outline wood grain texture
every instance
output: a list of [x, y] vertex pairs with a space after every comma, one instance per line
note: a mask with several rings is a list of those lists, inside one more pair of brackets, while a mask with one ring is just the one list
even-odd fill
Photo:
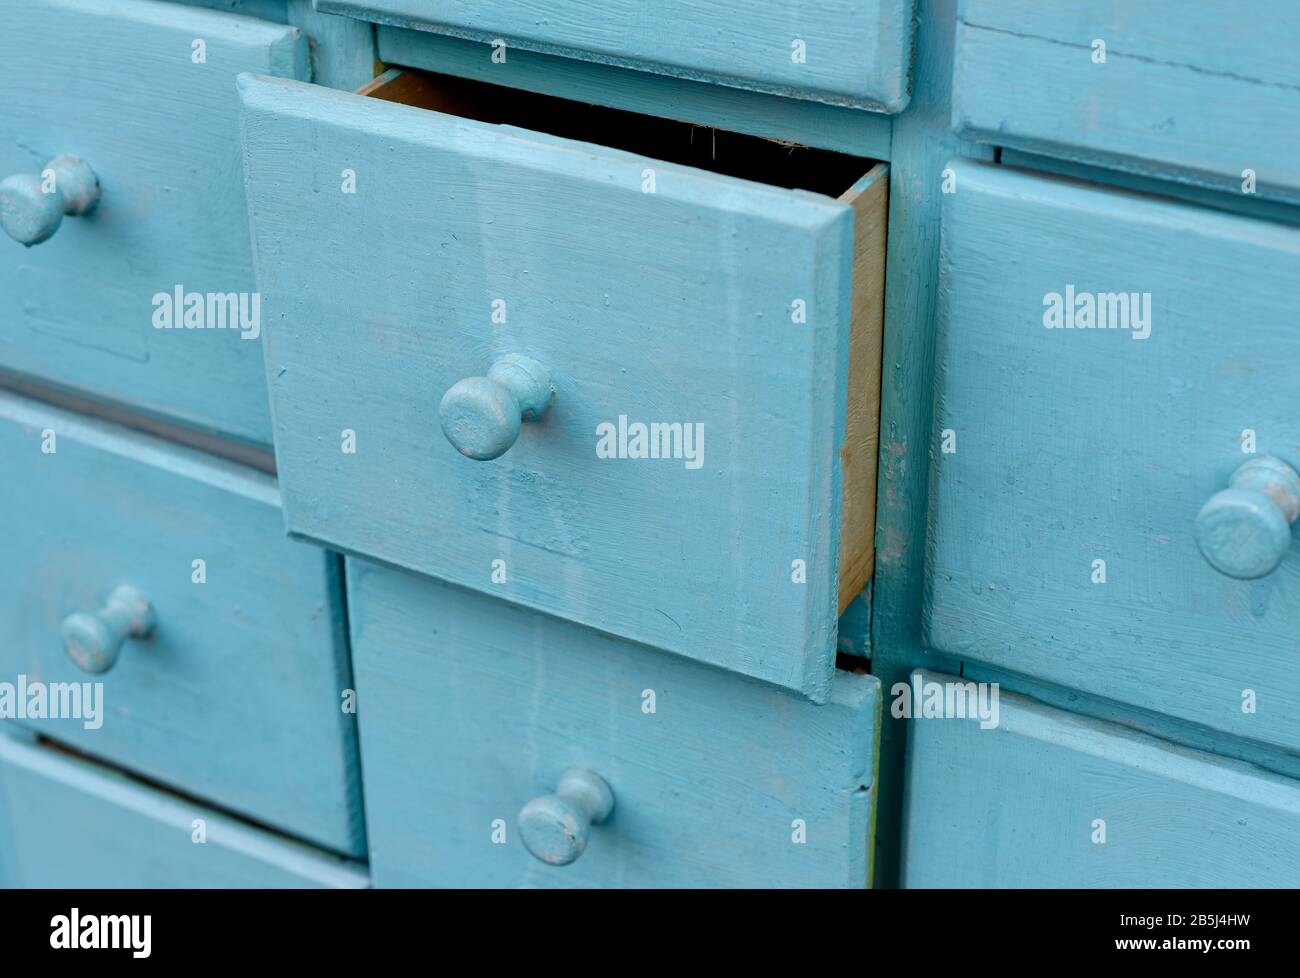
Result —
[[[652, 5], [628, 0], [613, 0], [597, 7], [575, 0], [318, 0], [316, 9], [481, 41], [504, 40], [510, 49], [519, 48], [728, 85], [888, 112], [899, 112], [907, 103], [912, 31], [912, 3], [907, 0], [754, 0], [740, 16], [730, 5], [673, 0]], [[796, 62], [792, 41], [804, 42], [804, 59]]]
[[[180, 285], [193, 292], [252, 292], [254, 286], [238, 154], [238, 107], [233, 80], [241, 70], [305, 78], [307, 45], [299, 30], [254, 19], [150, 0], [34, 0], [9, 10], [0, 41], [0, 87], [6, 94], [0, 117], [0, 174], [35, 172], [50, 158], [67, 152], [87, 160], [101, 180], [102, 198], [94, 213], [68, 222], [53, 239], [28, 251], [4, 240], [6, 260], [0, 263], [0, 293], [10, 298], [0, 318], [0, 366], [249, 442], [270, 443], [260, 342], [242, 339], [238, 329], [154, 329], [152, 296]], [[206, 64], [192, 64], [192, 41], [206, 42]]]
[[383, 62], [464, 77], [529, 91], [651, 115], [664, 115], [701, 125], [824, 148], [878, 160], [890, 159], [891, 117], [846, 107], [735, 88], [524, 50], [512, 50], [504, 63], [492, 62], [490, 45], [420, 30], [408, 30], [380, 25], [376, 29], [376, 47]]
[[[964, 0], [953, 84], [953, 121], [961, 135], [1009, 147], [1241, 193], [1244, 168], [1256, 171], [1258, 196], [1300, 203], [1300, 60], [1300, 7], [1290, 0], [1272, 0], [1254, 5], [1248, 17], [1230, 3], [1181, 4], [1176, 17], [1162, 0], [1105, 0], [1081, 5], [1068, 0]], [[1106, 63], [1093, 63], [1093, 41], [1106, 42]]]
[[844, 487], [841, 514], [838, 612], [842, 614], [871, 577], [874, 563], [874, 547], [877, 455], [879, 446], [880, 375], [883, 328], [884, 277], [888, 192], [887, 167], [882, 163], [840, 198], [854, 209], [854, 251], [852, 281], [852, 324], [849, 355], [849, 376], [844, 440], [840, 448]]
[[[175, 797], [82, 758], [0, 733], [0, 887], [134, 888], [215, 887], [365, 887], [369, 881], [364, 867], [248, 825], [185, 799]], [[201, 820], [206, 843], [195, 843], [196, 820]]]
[[[1276, 571], [1257, 581], [1236, 581], [1213, 569], [1196, 548], [1195, 515], [1244, 460], [1242, 431], [1255, 431], [1257, 452], [1300, 461], [1300, 380], [1294, 303], [1279, 283], [1300, 280], [1300, 231], [1181, 204], [992, 167], [957, 166], [958, 191], [946, 199], [941, 262], [936, 427], [956, 431], [957, 452], [940, 456], [934, 469], [924, 618], [930, 647], [1293, 750], [1300, 745], [1300, 676], [1295, 667], [1295, 637], [1300, 627], [1300, 553], [1295, 545]], [[1046, 329], [1044, 297], [1069, 285], [1081, 292], [1150, 292], [1150, 336], [1137, 342], [1129, 330]], [[1094, 583], [1097, 559], [1105, 562], [1106, 584]], [[1245, 690], [1254, 690], [1257, 710], [1243, 710]]]
[[[829, 703], [819, 706], [764, 684], [611, 639], [581, 627], [421, 577], [349, 558], [347, 572], [373, 872], [377, 886], [651, 887], [748, 885], [862, 887], [868, 884], [874, 755], [879, 703], [876, 679], [837, 671]], [[611, 817], [590, 829], [589, 845], [576, 863], [550, 867], [526, 852], [516, 832], [515, 817], [526, 802], [554, 791], [562, 773], [570, 767], [587, 767], [607, 781], [616, 799]], [[492, 842], [496, 819], [502, 820], [504, 843]], [[807, 841], [792, 841], [802, 819]], [[653, 712], [644, 712], [648, 690], [653, 692]]]
[[[0, 451], [9, 463], [1, 526], [9, 555], [0, 567], [0, 680], [13, 685], [20, 677], [51, 684], [103, 680], [101, 727], [90, 729], [74, 718], [22, 720], [45, 735], [341, 852], [360, 855], [365, 852], [353, 716], [341, 713], [342, 691], [351, 685], [336, 557], [284, 538], [277, 489], [271, 477], [142, 435], [6, 394], [0, 396]], [[152, 640], [128, 640], [111, 671], [95, 677], [80, 671], [64, 650], [59, 624], [73, 612], [94, 612], [117, 586], [130, 585], [149, 597], [157, 620]], [[203, 560], [206, 583], [195, 583], [195, 560]]]
[[[1002, 693], [997, 728], [982, 729], [978, 721], [954, 719], [912, 719], [907, 758], [907, 816], [903, 882], [912, 887], [1290, 887], [1300, 873], [1300, 784], [1248, 765], [1181, 747], [1119, 726], [1052, 709], [1027, 698]], [[956, 677], [921, 673], [926, 680], [954, 681]], [[1101, 827], [1104, 821], [1105, 843], [1094, 841]]]
[[[266, 350], [289, 531], [801, 691], [822, 700], [832, 670], [851, 310], [853, 208], [828, 196], [741, 180], [575, 140], [269, 79], [243, 78], [245, 152], [260, 288], [277, 313]], [[547, 364], [558, 389], [555, 405], [496, 462], [461, 458], [440, 432], [436, 406], [446, 389], [512, 351]], [[608, 459], [596, 455], [597, 426], [619, 419], [704, 425], [703, 467], [692, 469], [681, 459]], [[357, 170], [358, 193], [335, 193], [343, 167]], [[491, 323], [493, 299], [506, 300], [507, 323]], [[356, 432], [356, 454], [341, 451], [343, 430]], [[807, 323], [791, 322], [796, 299], [807, 305]], [[492, 582], [495, 560], [505, 560], [506, 581]], [[641, 192], [647, 169], [656, 175], [656, 193]], [[795, 560], [806, 562], [806, 583], [798, 583]]]

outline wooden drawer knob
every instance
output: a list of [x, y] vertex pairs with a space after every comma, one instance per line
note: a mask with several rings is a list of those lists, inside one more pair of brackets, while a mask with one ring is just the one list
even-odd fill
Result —
[[442, 398], [439, 410], [442, 429], [449, 441], [462, 454], [477, 461], [495, 459], [508, 450], [518, 438], [522, 420], [533, 420], [545, 413], [554, 401], [555, 389], [548, 370], [534, 359], [510, 353], [494, 362], [486, 376], [462, 379], [450, 388]]
[[148, 599], [133, 587], [119, 586], [110, 595], [104, 607], [95, 612], [75, 612], [64, 618], [60, 626], [60, 633], [69, 656], [82, 670], [92, 673], [104, 673], [113, 666], [127, 638], [143, 639], [151, 636], [156, 623], [154, 611]]
[[1275, 569], [1289, 550], [1292, 542], [1292, 526], [1300, 512], [1300, 475], [1289, 464], [1273, 456], [1261, 456], [1242, 463], [1231, 476], [1228, 488], [1213, 495], [1201, 509], [1196, 520], [1196, 538], [1202, 553], [1212, 566], [1226, 575], [1241, 579], [1255, 579], [1265, 576]]
[[93, 209], [100, 197], [99, 179], [90, 166], [77, 157], [62, 155], [48, 162], [42, 174], [17, 174], [0, 181], [0, 224], [11, 238], [29, 247], [47, 240], [60, 226], [64, 215], [81, 216]]
[[612, 790], [602, 777], [589, 769], [572, 768], [563, 773], [555, 793], [531, 800], [520, 810], [517, 823], [525, 846], [537, 858], [551, 865], [566, 865], [576, 860], [586, 848], [591, 824], [603, 822], [612, 812], [614, 801]]

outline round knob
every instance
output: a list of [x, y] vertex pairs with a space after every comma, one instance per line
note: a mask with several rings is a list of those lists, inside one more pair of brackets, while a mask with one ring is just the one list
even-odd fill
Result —
[[517, 820], [524, 845], [537, 858], [551, 865], [566, 865], [576, 860], [586, 848], [591, 824], [603, 822], [611, 814], [614, 804], [614, 796], [608, 784], [596, 773], [587, 769], [571, 768], [563, 774], [555, 792], [532, 800], [521, 809]]
[[470, 377], [457, 382], [443, 396], [439, 410], [442, 429], [451, 444], [462, 454], [477, 461], [494, 459], [505, 453], [518, 439], [522, 420], [533, 420], [546, 412], [556, 397], [549, 370], [535, 360], [522, 355], [508, 354], [497, 360], [484, 377]]
[[75, 612], [64, 618], [60, 626], [60, 631], [67, 653], [82, 670], [92, 673], [102, 673], [111, 668], [117, 659], [123, 644], [129, 638], [143, 639], [150, 636], [156, 624], [154, 611], [148, 599], [138, 591], [128, 586], [120, 586], [113, 591], [103, 608], [95, 612]]
[[99, 179], [90, 166], [77, 157], [63, 155], [49, 161], [42, 174], [17, 174], [0, 181], [0, 225], [10, 237], [28, 247], [45, 241], [57, 231], [64, 215], [79, 216], [88, 213], [100, 199]]
[[1196, 537], [1203, 556], [1219, 571], [1234, 578], [1253, 579], [1263, 577], [1275, 569], [1289, 550], [1292, 540], [1291, 528], [1300, 513], [1300, 475], [1287, 463], [1273, 456], [1261, 456], [1242, 463], [1231, 476], [1228, 488], [1217, 493], [1206, 502], [1196, 518]]

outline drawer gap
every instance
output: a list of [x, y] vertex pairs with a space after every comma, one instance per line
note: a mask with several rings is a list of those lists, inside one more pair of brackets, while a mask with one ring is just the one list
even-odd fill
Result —
[[304, 837], [273, 824], [261, 820], [246, 812], [229, 808], [218, 799], [196, 795], [178, 786], [149, 776], [121, 765], [106, 757], [81, 751], [70, 745], [38, 733], [34, 736], [33, 746], [40, 750], [86, 763], [104, 771], [116, 774], [135, 784], [161, 793], [177, 801], [192, 804], [197, 811], [204, 810], [227, 817], [245, 826], [268, 834], [282, 840], [291, 841], [340, 858], [352, 865], [363, 866], [365, 862], [354, 855], [312, 839]]
[[480, 81], [408, 69], [391, 69], [360, 88], [357, 94], [493, 124], [510, 125], [563, 138], [593, 143], [664, 161], [787, 189], [804, 190], [837, 198], [844, 194], [871, 168], [875, 161], [822, 149], [500, 86]]

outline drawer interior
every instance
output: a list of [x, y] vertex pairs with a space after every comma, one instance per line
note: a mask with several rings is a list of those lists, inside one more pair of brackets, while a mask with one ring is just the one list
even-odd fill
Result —
[[404, 69], [387, 71], [358, 90], [359, 94], [493, 124], [511, 125], [564, 138], [590, 142], [653, 158], [776, 186], [842, 197], [875, 162], [841, 153], [510, 88], [474, 80]]
[[852, 207], [855, 214], [852, 304], [845, 434], [840, 450], [842, 477], [838, 609], [841, 614], [870, 578], [874, 568], [874, 520], [887, 199], [887, 164], [847, 154], [499, 86], [479, 81], [407, 69], [390, 69], [359, 89], [356, 94], [493, 124], [510, 125], [563, 138], [595, 143], [647, 157], [785, 189], [823, 194]]

